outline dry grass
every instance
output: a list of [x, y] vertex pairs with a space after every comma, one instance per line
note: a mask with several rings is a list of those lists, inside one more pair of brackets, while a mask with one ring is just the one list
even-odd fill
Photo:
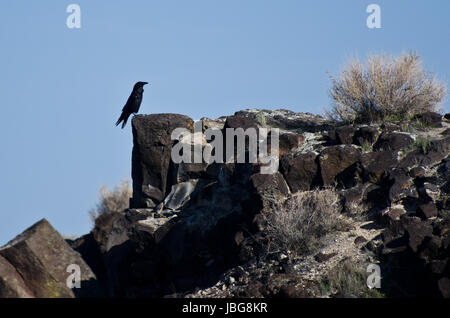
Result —
[[332, 110], [326, 114], [332, 119], [346, 122], [367, 123], [378, 122], [382, 120], [394, 118], [401, 120], [410, 119], [413, 115], [427, 111], [437, 111], [446, 96], [446, 86], [436, 79], [434, 75], [424, 69], [419, 56], [414, 52], [396, 57], [380, 55], [370, 55], [365, 65], [356, 59], [350, 61], [337, 78], [331, 77], [332, 83], [330, 94], [333, 101]]
[[341, 217], [340, 213], [342, 209], [338, 194], [332, 189], [326, 189], [324, 190], [319, 190], [300, 192], [296, 193], [282, 205], [266, 216], [268, 236], [271, 238], [271, 243], [279, 250], [292, 251], [300, 255], [314, 252], [321, 244], [321, 239], [326, 235], [334, 231], [344, 229], [345, 223]]
[[321, 285], [322, 294], [334, 294], [340, 297], [374, 298], [380, 298], [384, 296], [376, 289], [369, 289], [367, 286], [367, 276], [366, 269], [368, 264], [364, 264], [356, 263], [349, 259], [343, 259], [337, 266], [330, 270], [325, 279]]
[[94, 209], [90, 210], [89, 213], [92, 221], [95, 225], [95, 220], [101, 215], [106, 213], [117, 212], [121, 212], [129, 207], [129, 200], [132, 196], [132, 190], [130, 186], [128, 181], [122, 181], [120, 185], [116, 186], [112, 191], [109, 191], [105, 185], [100, 188], [99, 198], [99, 202]]

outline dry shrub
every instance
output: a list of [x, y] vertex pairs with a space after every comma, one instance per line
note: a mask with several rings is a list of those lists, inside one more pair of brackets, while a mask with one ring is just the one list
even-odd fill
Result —
[[446, 86], [436, 79], [434, 75], [424, 69], [419, 56], [414, 52], [396, 57], [380, 55], [370, 55], [365, 66], [357, 59], [351, 60], [337, 78], [331, 77], [332, 85], [330, 95], [333, 101], [332, 110], [326, 114], [332, 119], [346, 122], [365, 123], [370, 123], [388, 119], [402, 120], [411, 118], [413, 115], [427, 111], [437, 111], [446, 96]]
[[120, 185], [117, 186], [110, 192], [104, 184], [100, 189], [99, 198], [100, 199], [95, 208], [89, 211], [90, 216], [93, 223], [95, 223], [95, 220], [101, 215], [106, 213], [117, 212], [121, 212], [129, 207], [129, 200], [132, 196], [132, 190], [130, 186], [128, 181], [122, 181]]
[[345, 223], [341, 217], [340, 213], [342, 209], [338, 194], [332, 189], [319, 190], [299, 192], [295, 194], [282, 205], [274, 210], [266, 216], [267, 226], [266, 228], [269, 236], [276, 249], [281, 250], [293, 251], [300, 255], [314, 252], [321, 244], [321, 239], [326, 235], [334, 231], [343, 229]]
[[367, 276], [366, 269], [368, 264], [364, 264], [348, 259], [344, 259], [328, 272], [326, 279], [321, 283], [322, 294], [329, 293], [336, 294], [340, 297], [376, 298], [384, 297], [377, 289], [369, 289], [367, 285]]

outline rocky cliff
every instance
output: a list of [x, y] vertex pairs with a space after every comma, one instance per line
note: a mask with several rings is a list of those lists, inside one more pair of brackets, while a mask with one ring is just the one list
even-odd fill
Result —
[[[204, 118], [196, 123], [186, 116], [173, 114], [136, 115], [132, 121], [134, 142], [132, 164], [133, 193], [128, 210], [100, 215], [91, 233], [66, 243], [44, 219], [0, 249], [0, 297], [84, 297], [95, 296], [130, 297], [334, 297], [340, 293], [322, 288], [327, 277], [345, 262], [359, 264], [369, 261], [381, 267], [382, 282], [381, 293], [388, 297], [404, 297], [419, 296], [450, 297], [450, 158], [450, 117], [432, 113], [424, 113], [406, 122], [392, 122], [375, 125], [338, 125], [316, 115], [280, 110], [262, 110], [250, 109], [217, 119]], [[337, 216], [345, 218], [347, 226], [334, 233], [313, 253], [298, 255], [282, 249], [275, 251], [269, 249], [271, 239], [266, 230], [267, 216], [295, 193], [325, 188], [337, 192], [341, 209]], [[171, 135], [175, 128], [185, 128], [193, 134], [197, 124], [203, 132], [210, 128], [222, 131], [227, 128], [279, 128], [279, 171], [272, 174], [261, 174], [261, 163], [174, 163], [171, 159], [172, 148], [179, 142], [190, 142], [201, 149], [209, 146], [204, 138], [189, 140], [172, 140]], [[68, 288], [65, 283], [68, 276], [66, 269], [69, 264], [78, 264], [81, 269], [81, 288]], [[340, 296], [359, 296], [341, 292]]]

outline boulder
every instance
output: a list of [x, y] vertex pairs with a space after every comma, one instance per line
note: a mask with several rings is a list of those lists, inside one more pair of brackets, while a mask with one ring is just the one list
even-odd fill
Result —
[[389, 133], [394, 131], [398, 131], [402, 128], [400, 126], [394, 123], [389, 122], [385, 122], [381, 124], [380, 128], [382, 129], [383, 133]]
[[403, 159], [399, 162], [398, 167], [403, 168], [410, 168], [416, 166], [429, 166], [438, 163], [448, 156], [450, 152], [450, 137], [447, 136], [442, 138], [430, 138], [427, 147], [427, 151], [428, 152], [424, 153], [423, 149], [416, 149], [409, 151]]
[[404, 169], [408, 169], [412, 168], [416, 166], [420, 166], [425, 157], [423, 153], [419, 150], [418, 149], [414, 149], [414, 150], [408, 152], [405, 157], [400, 160], [397, 166], [399, 168]]
[[438, 211], [435, 205], [433, 202], [430, 202], [426, 203], [419, 205], [417, 213], [423, 218], [426, 219], [430, 218], [435, 217], [438, 215]]
[[446, 136], [442, 138], [434, 138], [430, 140], [430, 145], [431, 151], [429, 152], [436, 152], [442, 156], [439, 160], [441, 160], [445, 157], [449, 155], [450, 151], [450, 136]]
[[442, 245], [442, 241], [440, 237], [435, 235], [431, 235], [425, 239], [420, 247], [420, 250], [418, 254], [419, 258], [424, 259], [422, 260], [428, 261], [432, 259], [437, 259], [439, 256], [439, 251]]
[[236, 112], [234, 116], [246, 117], [250, 117], [262, 127], [275, 127], [281, 130], [289, 131], [298, 133], [309, 132], [313, 133], [331, 129], [331, 123], [321, 116], [309, 113], [295, 113], [295, 112], [283, 109], [272, 110], [248, 109], [242, 111]]
[[366, 238], [362, 236], [358, 236], [354, 241], [354, 244], [357, 245], [361, 245], [367, 242], [367, 239]]
[[224, 118], [214, 119], [203, 117], [202, 119], [201, 117], [202, 125], [202, 131], [204, 132], [208, 129], [217, 130], [221, 130], [223, 129], [225, 124], [225, 120]]
[[368, 145], [372, 146], [377, 140], [377, 139], [380, 134], [379, 130], [375, 127], [367, 126], [362, 126], [355, 132], [354, 137], [353, 143], [360, 146]]
[[442, 118], [441, 114], [434, 112], [428, 111], [414, 116], [413, 119], [422, 123], [425, 125], [430, 126], [434, 128], [438, 127], [442, 127]]
[[420, 167], [415, 167], [411, 169], [410, 168], [409, 174], [412, 178], [423, 177], [425, 173], [425, 169], [424, 168], [419, 166]]
[[402, 205], [394, 205], [394, 206], [387, 208], [382, 211], [381, 210], [381, 215], [384, 220], [389, 227], [396, 227], [396, 226], [399, 222], [402, 216], [406, 214], [407, 213]]
[[414, 143], [414, 138], [410, 134], [401, 132], [393, 132], [389, 133], [382, 133], [373, 147], [375, 151], [385, 150], [398, 151]]
[[94, 240], [96, 241], [102, 254], [106, 254], [113, 248], [116, 246], [119, 246], [126, 242], [129, 238], [127, 228], [130, 223], [124, 217], [124, 213], [112, 212], [100, 215], [95, 221], [95, 226], [92, 232]]
[[171, 153], [174, 142], [171, 138], [172, 131], [177, 128], [185, 128], [192, 131], [194, 122], [187, 116], [175, 114], [154, 114], [150, 115], [137, 115], [132, 119], [134, 147], [133, 145], [132, 164], [133, 192], [132, 207], [137, 208], [147, 207], [144, 199], [149, 198], [156, 203], [161, 202], [165, 197], [168, 190], [172, 185], [168, 180], [169, 169], [171, 165]]
[[278, 199], [281, 199], [281, 196], [285, 196], [289, 194], [289, 189], [284, 179], [282, 173], [277, 172], [273, 174], [263, 174], [257, 173], [252, 175], [250, 178], [251, 183], [253, 187], [259, 195], [264, 195], [269, 193], [278, 197]]
[[[0, 249], [0, 256], [7, 260], [15, 269], [22, 278], [28, 288], [34, 296], [41, 298], [71, 298], [75, 296], [85, 296], [95, 294], [99, 292], [95, 286], [96, 277], [89, 267], [77, 252], [72, 249], [47, 220], [43, 219], [25, 231]], [[81, 272], [81, 289], [74, 288], [73, 290], [66, 285], [67, 280], [71, 272], [66, 271], [71, 264], [79, 265]], [[21, 290], [25, 291], [21, 285]]]
[[427, 236], [431, 238], [433, 230], [432, 226], [429, 222], [423, 221], [420, 218], [416, 217], [403, 216], [401, 220], [402, 224], [404, 228], [408, 234], [409, 242], [409, 246], [415, 253], [419, 251], [417, 250]]
[[[104, 276], [106, 279], [105, 285], [107, 296], [124, 296], [123, 288], [129, 279], [129, 265], [132, 261], [132, 258], [135, 253], [135, 248], [130, 238], [131, 235], [132, 225], [136, 220], [130, 217], [131, 215], [127, 212], [122, 213], [106, 213], [97, 218], [94, 229], [92, 231], [93, 236], [98, 245], [100, 251], [102, 255], [102, 260], [105, 270]], [[137, 216], [133, 217], [137, 219], [146, 217], [145, 215]], [[144, 240], [140, 244], [147, 244]]]
[[389, 173], [397, 163], [397, 157], [395, 153], [391, 151], [381, 151], [377, 152], [373, 152], [363, 153], [361, 157], [361, 163], [365, 177], [373, 183], [377, 183], [381, 181], [383, 177], [389, 174]]
[[442, 297], [446, 298], [450, 298], [450, 278], [446, 277], [442, 278], [438, 281], [438, 286], [439, 290], [441, 293]]
[[409, 197], [417, 199], [419, 196], [416, 188], [408, 172], [403, 169], [396, 169], [390, 172], [389, 179], [389, 183], [392, 185], [389, 189], [389, 200], [392, 202], [397, 202], [402, 199]]
[[290, 152], [295, 149], [299, 147], [300, 144], [304, 141], [304, 137], [301, 135], [294, 133], [281, 133], [279, 137], [279, 155], [281, 156]]
[[306, 191], [311, 189], [317, 179], [318, 167], [316, 162], [317, 154], [313, 152], [306, 153], [301, 153], [290, 155], [286, 155], [281, 158], [280, 163], [280, 170], [289, 186], [292, 192], [296, 192], [301, 190]]
[[28, 288], [20, 275], [12, 265], [4, 258], [0, 255], [0, 298], [33, 298], [34, 296], [32, 292]]
[[321, 252], [320, 252], [314, 256], [314, 258], [317, 262], [321, 263], [325, 262], [329, 260], [338, 254], [336, 252], [332, 252], [327, 254], [325, 254]]
[[176, 216], [174, 215], [169, 217], [159, 217], [157, 218], [153, 217], [149, 217], [143, 220], [139, 220], [135, 226], [135, 231], [140, 232], [144, 232], [149, 233], [154, 244], [158, 244], [176, 223], [178, 221]]
[[436, 184], [431, 183], [427, 182], [424, 182], [422, 187], [419, 188], [419, 192], [424, 198], [428, 199], [428, 198], [432, 200], [432, 202], [438, 202], [441, 198], [442, 197], [440, 187]]
[[368, 193], [379, 187], [375, 185], [370, 183], [365, 183], [363, 184], [359, 184], [355, 186], [348, 189], [341, 190], [340, 193], [344, 200], [344, 208], [346, 212], [352, 215], [357, 215], [366, 209], [371, 208], [371, 202], [368, 202]]
[[326, 187], [332, 185], [336, 177], [354, 164], [359, 161], [361, 154], [361, 150], [354, 146], [348, 145], [340, 145], [338, 146], [332, 146], [325, 149], [321, 152], [319, 158], [321, 175], [322, 177], [323, 183]]
[[241, 113], [236, 113], [235, 115], [229, 116], [228, 116], [224, 125], [224, 129], [229, 128], [237, 129], [238, 128], [243, 128], [241, 129], [246, 130], [249, 128], [253, 128], [257, 129], [259, 127], [258, 123], [253, 116], [246, 116], [245, 114]]
[[431, 260], [429, 266], [430, 271], [434, 274], [443, 274], [444, 272], [448, 261], [447, 260], [443, 260], [438, 259], [434, 260]]
[[356, 129], [355, 127], [351, 125], [346, 125], [348, 126], [344, 126], [336, 128], [336, 132], [337, 140], [340, 144], [352, 144]]

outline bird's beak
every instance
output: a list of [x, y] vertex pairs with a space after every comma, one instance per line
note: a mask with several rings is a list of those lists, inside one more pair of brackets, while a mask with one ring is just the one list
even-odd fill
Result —
[[143, 85], [147, 85], [148, 83], [149, 82], [144, 82]]

